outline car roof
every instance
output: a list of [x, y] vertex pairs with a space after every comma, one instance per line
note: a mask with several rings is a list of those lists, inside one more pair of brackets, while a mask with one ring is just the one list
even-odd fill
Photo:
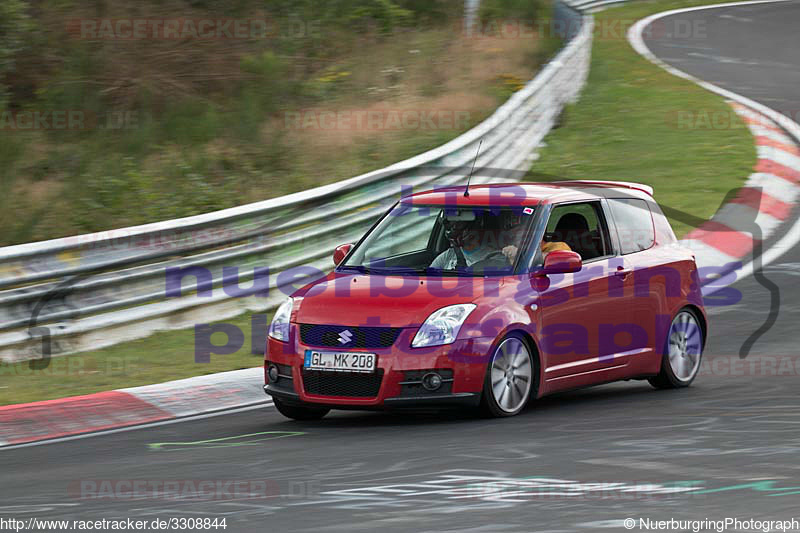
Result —
[[432, 190], [412, 194], [401, 199], [401, 203], [415, 205], [497, 206], [530, 206], [573, 201], [588, 201], [606, 197], [630, 197], [652, 200], [653, 189], [647, 185], [629, 182], [590, 180], [574, 180], [570, 181], [525, 183], [480, 184], [470, 185], [468, 197], [464, 196], [465, 186], [436, 188]]

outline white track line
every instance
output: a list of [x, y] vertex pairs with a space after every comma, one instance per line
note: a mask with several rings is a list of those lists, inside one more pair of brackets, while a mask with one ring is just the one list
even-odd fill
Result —
[[800, 187], [792, 183], [773, 174], [765, 173], [753, 173], [746, 183], [746, 186], [757, 187], [762, 188], [762, 193], [785, 203], [793, 204], [795, 200], [800, 192]]
[[[672, 74], [693, 82], [705, 89], [737, 102], [766, 116], [778, 124], [792, 136], [795, 144], [800, 144], [800, 125], [782, 114], [766, 106], [746, 97], [697, 78], [664, 62], [654, 55], [645, 43], [642, 34], [645, 28], [656, 20], [672, 15], [695, 11], [757, 4], [786, 2], [791, 0], [748, 0], [750, 1], [726, 3], [671, 10], [655, 14], [638, 21], [629, 29], [627, 37], [633, 48], [642, 56]], [[800, 216], [780, 240], [775, 243], [767, 250], [763, 252], [760, 258], [761, 268], [772, 262], [791, 249], [800, 241]], [[755, 258], [738, 271], [737, 281], [743, 279], [753, 273]]]
[[778, 142], [785, 144], [792, 144], [792, 139], [786, 135], [764, 127], [757, 125], [748, 125], [751, 130], [755, 136], [762, 136], [772, 140]]
[[135, 425], [112, 429], [75, 435], [68, 436], [45, 440], [32, 442], [0, 446], [0, 452], [8, 450], [58, 443], [113, 434], [123, 432], [169, 425], [184, 422], [189, 422], [224, 415], [234, 414], [269, 407], [274, 405], [271, 401], [267, 400], [256, 404], [225, 410], [216, 411], [144, 424]]

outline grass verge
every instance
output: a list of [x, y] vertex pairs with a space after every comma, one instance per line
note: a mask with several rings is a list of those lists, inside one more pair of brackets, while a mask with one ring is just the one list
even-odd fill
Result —
[[[0, 363], [0, 405], [5, 405], [53, 399], [150, 384], [190, 377], [257, 366], [263, 361], [263, 346], [253, 346], [251, 334], [251, 315], [243, 315], [225, 322], [241, 329], [244, 334], [244, 345], [237, 351], [229, 355], [212, 355], [209, 363], [197, 363], [194, 356], [195, 336], [194, 329], [160, 332], [143, 339], [123, 343], [99, 350], [61, 357], [53, 358], [45, 370], [31, 370], [28, 362], [12, 364]], [[211, 342], [218, 346], [226, 345], [227, 340], [224, 334], [216, 333], [211, 337]]]
[[[590, 75], [579, 101], [566, 109], [562, 126], [550, 134], [531, 172], [557, 176], [561, 179], [603, 179], [641, 182], [653, 186], [660, 203], [706, 220], [713, 215], [728, 192], [741, 186], [751, 172], [756, 160], [754, 142], [745, 125], [721, 98], [686, 80], [673, 76], [640, 56], [629, 46], [624, 29], [645, 16], [671, 9], [711, 3], [695, 1], [647, 1], [607, 10], [597, 14]], [[732, 117], [729, 127], [718, 129], [697, 120], [679, 120], [679, 117], [699, 117], [703, 115]], [[682, 220], [670, 220], [679, 238], [692, 228]]]

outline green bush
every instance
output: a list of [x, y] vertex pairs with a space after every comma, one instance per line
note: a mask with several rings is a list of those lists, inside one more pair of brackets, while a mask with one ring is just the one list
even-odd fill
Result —
[[351, 4], [355, 4], [347, 11], [349, 14], [347, 22], [363, 26], [372, 22], [376, 22], [382, 32], [387, 33], [391, 31], [397, 26], [409, 25], [413, 19], [412, 13], [408, 10], [402, 8], [390, 0], [361, 0], [354, 2], [351, 0], [347, 0], [342, 3]]
[[[415, 12], [404, 7], [402, 2], [390, 0], [277, 0], [270, 8], [283, 17], [298, 17], [304, 20], [320, 20], [324, 26], [335, 26], [353, 29], [354, 24], [363, 29], [370, 26], [375, 25], [383, 31], [390, 31], [396, 27], [410, 25], [415, 18]], [[414, 5], [416, 2], [407, 2]]]
[[485, 23], [493, 20], [510, 19], [521, 19], [531, 23], [537, 20], [541, 13], [543, 5], [542, 0], [482, 0], [479, 11], [479, 17], [481, 21]]
[[4, 83], [9, 75], [14, 71], [15, 57], [24, 47], [26, 38], [32, 26], [30, 19], [27, 13], [28, 6], [24, 0], [1, 0], [0, 5], [0, 110], [5, 109], [7, 102], [7, 87]]
[[428, 23], [434, 23], [445, 21], [455, 13], [460, 14], [463, 9], [464, 4], [464, 0], [397, 0], [398, 4], [412, 13], [417, 22]]

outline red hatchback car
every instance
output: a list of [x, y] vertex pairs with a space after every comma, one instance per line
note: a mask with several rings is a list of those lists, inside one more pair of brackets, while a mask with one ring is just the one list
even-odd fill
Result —
[[625, 379], [647, 379], [657, 388], [687, 387], [696, 376], [708, 331], [693, 252], [681, 247], [648, 186], [621, 182], [575, 181], [555, 183], [486, 185], [433, 190], [405, 197], [392, 207], [356, 245], [341, 245], [334, 251], [334, 272], [297, 291], [279, 307], [270, 326], [265, 361], [265, 392], [273, 397], [276, 408], [287, 417], [304, 420], [321, 418], [332, 409], [378, 409], [474, 406], [495, 417], [519, 414], [529, 400], [560, 391]]

